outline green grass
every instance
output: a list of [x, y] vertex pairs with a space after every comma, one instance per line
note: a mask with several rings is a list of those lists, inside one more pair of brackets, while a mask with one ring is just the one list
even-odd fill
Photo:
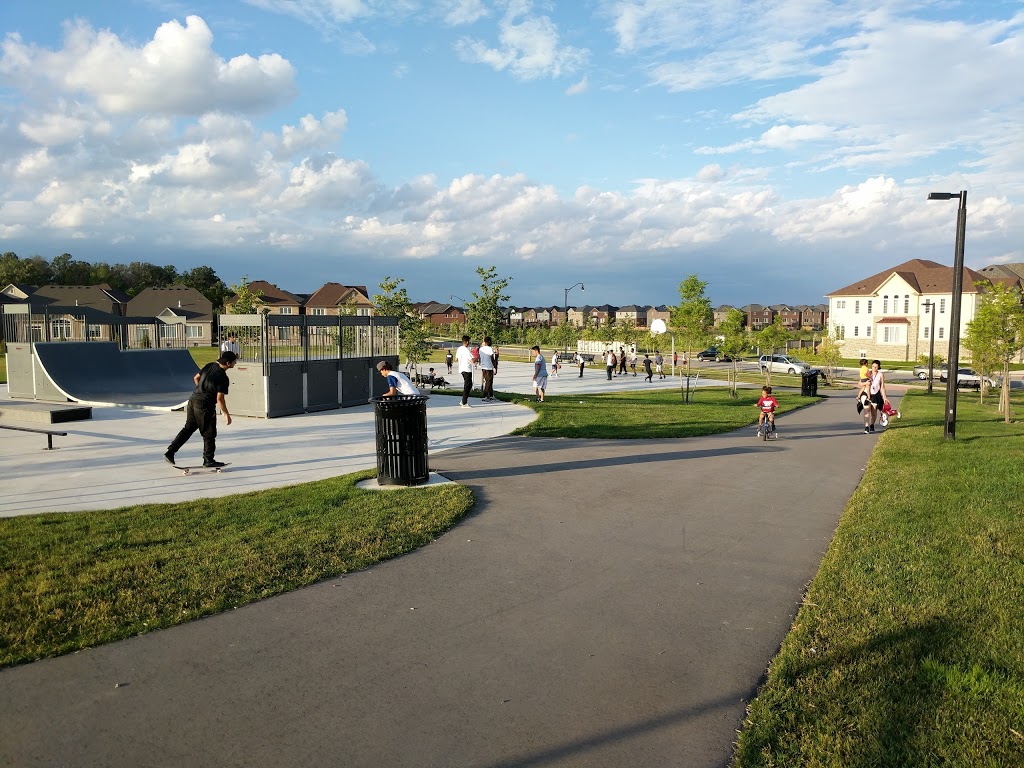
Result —
[[247, 494], [175, 504], [149, 504], [109, 511], [46, 514], [0, 519], [0, 666], [7, 666], [120, 639], [216, 613], [370, 565], [423, 546], [453, 526], [473, 505], [472, 491], [459, 485], [368, 492], [354, 487], [358, 480], [376, 475], [372, 470], [337, 478]]
[[7, 375], [6, 358], [5, 354], [0, 357], [0, 384], [7, 383]]
[[190, 347], [188, 350], [196, 363], [200, 368], [209, 363], [218, 359], [220, 353], [218, 347]]
[[[900, 426], [883, 434], [791, 629], [749, 714], [738, 744], [735, 766], [849, 767], [854, 766], [1024, 766], [1024, 470], [1024, 422], [1003, 423], [991, 403], [981, 406], [975, 398], [959, 398], [955, 443], [942, 437], [943, 396], [909, 393], [902, 401]], [[1015, 395], [1017, 413], [1024, 403]]]
[[[548, 396], [543, 404], [525, 401], [521, 395], [497, 395], [503, 400], [522, 402], [538, 411], [538, 418], [529, 425], [516, 430], [514, 434], [538, 437], [560, 437], [628, 439], [680, 438], [722, 433], [756, 423], [758, 414], [755, 406], [761, 391], [739, 389], [737, 399], [731, 398], [726, 388], [708, 387], [692, 392], [693, 402], [684, 404], [679, 390], [665, 390], [569, 396]], [[796, 392], [775, 392], [779, 400], [779, 414], [816, 402], [817, 398], [800, 397]]]

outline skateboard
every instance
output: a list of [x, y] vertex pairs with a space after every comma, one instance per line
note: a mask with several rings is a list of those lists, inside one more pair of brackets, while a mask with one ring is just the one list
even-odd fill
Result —
[[192, 467], [176, 465], [171, 465], [176, 469], [180, 470], [183, 475], [189, 475], [196, 471], [208, 471], [217, 473], [221, 473], [226, 467], [230, 466], [230, 463], [226, 463], [220, 467], [206, 467], [201, 465]]

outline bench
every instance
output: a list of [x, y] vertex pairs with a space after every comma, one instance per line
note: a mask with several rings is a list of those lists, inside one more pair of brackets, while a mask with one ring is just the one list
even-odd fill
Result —
[[45, 434], [47, 437], [47, 447], [43, 450], [54, 450], [52, 439], [53, 436], [67, 436], [68, 433], [59, 431], [50, 430], [27, 427], [0, 424], [0, 429], [5, 429], [28, 432]]

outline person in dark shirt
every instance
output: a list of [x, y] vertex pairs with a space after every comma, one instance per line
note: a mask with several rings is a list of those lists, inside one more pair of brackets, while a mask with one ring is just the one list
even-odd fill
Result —
[[234, 367], [237, 357], [232, 351], [223, 351], [218, 360], [203, 367], [194, 377], [196, 387], [186, 406], [186, 424], [168, 447], [164, 457], [171, 465], [175, 464], [175, 454], [191, 437], [198, 430], [203, 438], [203, 466], [217, 468], [226, 464], [215, 460], [216, 438], [216, 408], [224, 414], [226, 426], [233, 422], [225, 401], [229, 386], [227, 371]]

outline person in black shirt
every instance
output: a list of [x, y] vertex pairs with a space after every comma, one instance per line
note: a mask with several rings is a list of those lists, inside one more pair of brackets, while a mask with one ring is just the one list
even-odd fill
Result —
[[227, 371], [234, 367], [237, 357], [232, 351], [223, 351], [218, 360], [203, 367], [194, 377], [196, 387], [186, 406], [186, 424], [168, 447], [164, 457], [171, 465], [175, 464], [175, 454], [191, 437], [198, 430], [203, 438], [203, 467], [219, 467], [225, 464], [215, 460], [216, 438], [216, 411], [218, 407], [224, 415], [226, 425], [233, 423], [225, 401], [229, 386]]

